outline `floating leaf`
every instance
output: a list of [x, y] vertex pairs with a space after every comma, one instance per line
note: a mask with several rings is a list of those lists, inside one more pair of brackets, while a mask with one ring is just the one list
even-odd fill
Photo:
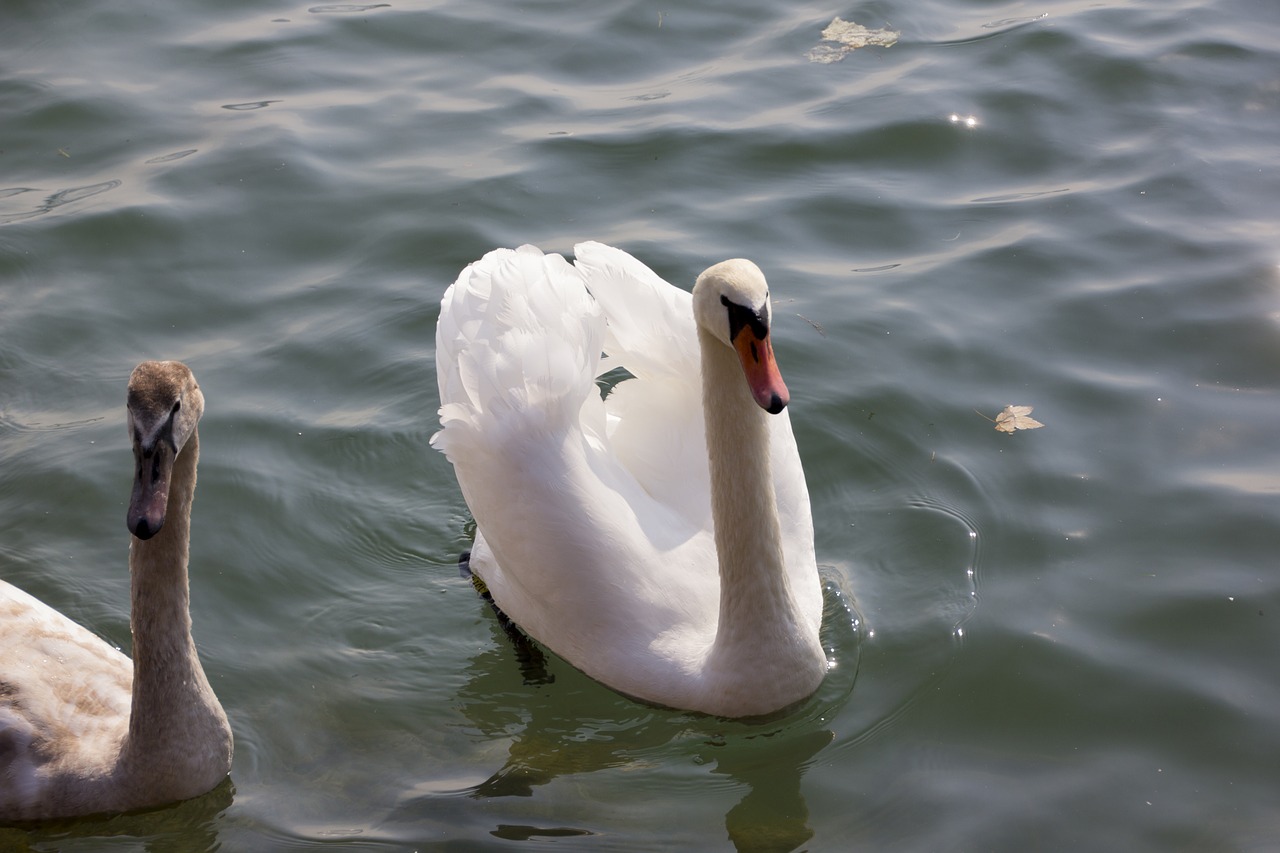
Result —
[[896, 43], [900, 33], [887, 29], [871, 30], [864, 26], [836, 17], [823, 31], [821, 35], [824, 43], [820, 43], [808, 52], [807, 56], [812, 62], [827, 64], [842, 60], [848, 53], [858, 48], [869, 46], [878, 46], [889, 47]]
[[1018, 406], [1008, 405], [995, 419], [995, 430], [1012, 433], [1016, 430], [1025, 429], [1036, 429], [1045, 425], [1029, 416], [1034, 407], [1030, 406]]

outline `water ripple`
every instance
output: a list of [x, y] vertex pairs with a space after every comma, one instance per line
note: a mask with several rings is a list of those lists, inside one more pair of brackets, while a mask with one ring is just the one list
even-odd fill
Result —
[[[108, 180], [92, 184], [67, 188], [43, 197], [41, 201], [29, 208], [7, 213], [0, 213], [0, 224], [20, 221], [50, 213], [64, 206], [73, 204], [115, 189], [122, 185], [121, 180]], [[27, 194], [42, 192], [35, 188], [23, 187], [0, 188], [0, 199], [23, 199]]]
[[306, 11], [315, 14], [356, 13], [369, 11], [374, 9], [383, 8], [390, 8], [392, 4], [386, 3], [373, 3], [369, 4], [330, 4], [311, 7]]
[[186, 157], [192, 154], [197, 153], [198, 149], [191, 148], [152, 158], [145, 161], [146, 164], [155, 164], [175, 161]]
[[262, 109], [276, 103], [280, 103], [280, 99], [269, 99], [267, 100], [229, 104], [225, 104], [220, 108], [233, 111], [248, 111]]

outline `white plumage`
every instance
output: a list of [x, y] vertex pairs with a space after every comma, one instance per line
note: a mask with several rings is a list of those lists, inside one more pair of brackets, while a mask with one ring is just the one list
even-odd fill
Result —
[[[763, 274], [749, 261], [728, 261], [706, 270], [691, 293], [673, 287], [627, 253], [595, 242], [576, 246], [576, 266], [530, 246], [492, 252], [465, 270], [443, 298], [435, 343], [442, 429], [431, 442], [449, 457], [479, 529], [469, 562], [500, 608], [527, 633], [591, 676], [625, 694], [662, 705], [728, 716], [766, 714], [803, 699], [819, 685], [827, 666], [819, 640], [822, 605], [808, 495], [787, 411], [785, 388], [771, 358], [769, 296]], [[631, 373], [603, 401], [596, 378], [618, 366]]]

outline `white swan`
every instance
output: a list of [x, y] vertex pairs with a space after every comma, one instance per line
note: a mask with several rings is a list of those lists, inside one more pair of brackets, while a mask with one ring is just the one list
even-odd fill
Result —
[[133, 660], [71, 620], [15, 587], [0, 580], [0, 821], [29, 820], [123, 811], [164, 804], [206, 793], [228, 775], [232, 756], [232, 737], [228, 721], [203, 672], [190, 631], [187, 566], [190, 516], [199, 450], [196, 429], [204, 401], [192, 372], [180, 362], [141, 363], [130, 376], [127, 397], [127, 421], [137, 467], [126, 521], [130, 530], [131, 618]]
[[[587, 674], [624, 694], [661, 705], [735, 718], [774, 712], [812, 694], [828, 668], [819, 637], [822, 609], [809, 500], [786, 405], [789, 396], [773, 359], [769, 335], [771, 310], [764, 274], [749, 260], [727, 260], [701, 273], [691, 295], [668, 284], [630, 255], [600, 243], [578, 244], [576, 266], [531, 246], [492, 252], [465, 269], [443, 298], [435, 343], [442, 429], [431, 440], [450, 460], [479, 529], [469, 562], [499, 608], [523, 630]], [[596, 378], [618, 366], [632, 373], [602, 401]]]

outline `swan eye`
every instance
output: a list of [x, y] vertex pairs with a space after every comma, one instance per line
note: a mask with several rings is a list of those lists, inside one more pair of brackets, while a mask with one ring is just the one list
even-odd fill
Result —
[[730, 340], [736, 339], [739, 333], [745, 328], [750, 328], [753, 335], [757, 340], [763, 340], [768, 336], [769, 328], [768, 319], [765, 310], [757, 310], [741, 305], [729, 300], [727, 296], [721, 295], [721, 302], [727, 309], [729, 324], [729, 334]]

